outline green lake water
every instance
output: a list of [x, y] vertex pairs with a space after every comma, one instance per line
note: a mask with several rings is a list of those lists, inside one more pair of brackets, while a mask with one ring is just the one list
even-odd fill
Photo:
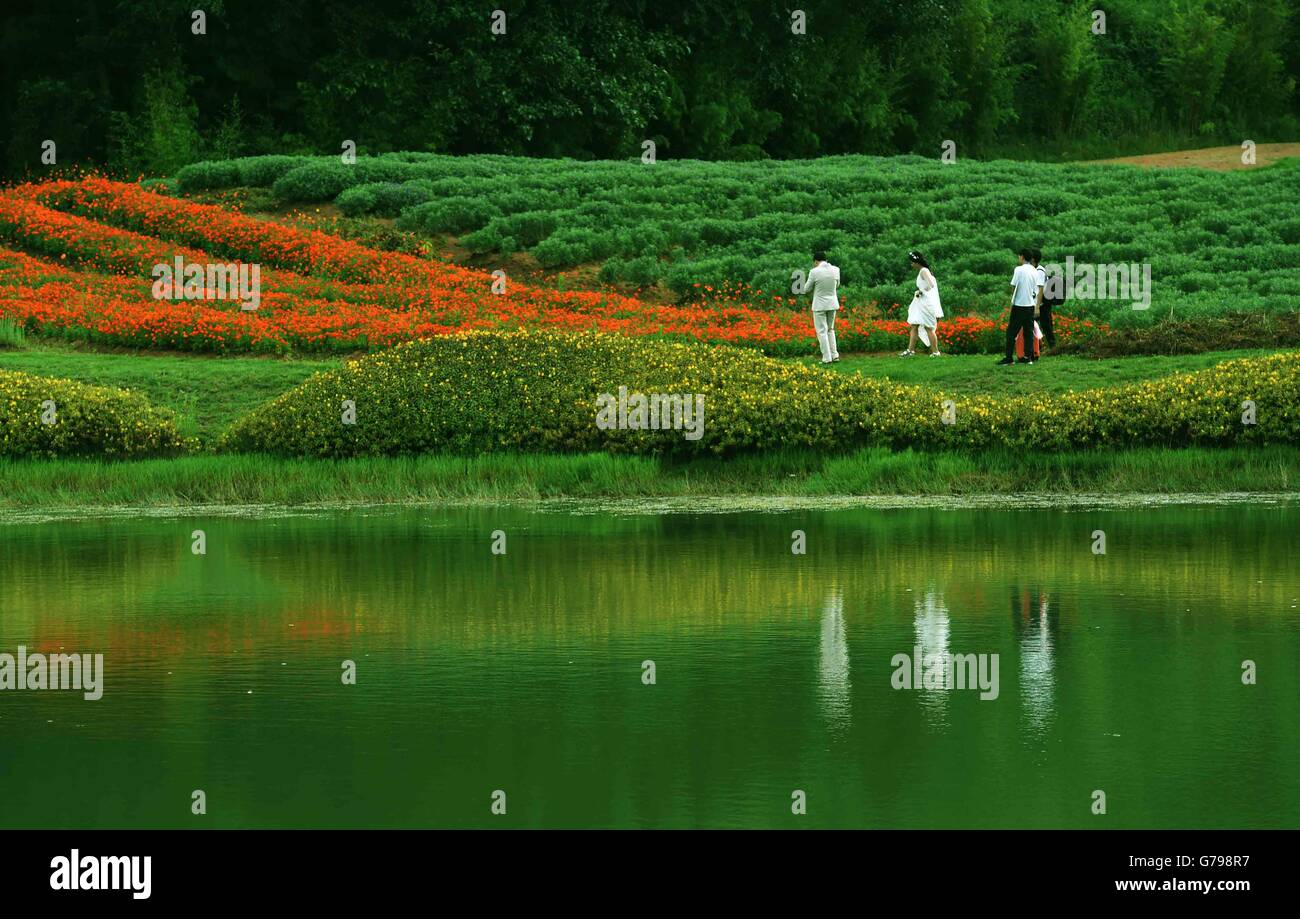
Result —
[[[645, 514], [547, 509], [359, 509], [271, 516], [130, 516], [0, 523], [0, 651], [103, 653], [103, 699], [32, 688], [0, 691], [0, 827], [1300, 827], [1300, 506], [1278, 503], [1100, 509], [850, 508], [822, 511]], [[926, 653], [998, 655], [998, 696], [982, 700], [978, 689], [893, 688], [894, 657], [919, 647]], [[190, 813], [193, 790], [206, 793], [206, 815]], [[206, 555], [192, 554], [192, 531], [206, 532]], [[342, 682], [344, 660], [356, 662], [356, 685]], [[791, 552], [794, 530], [806, 534], [806, 554]], [[505, 792], [506, 814], [491, 813], [496, 790]], [[1106, 554], [1093, 554], [1095, 530], [1105, 531]], [[505, 533], [505, 555], [491, 553], [496, 530]], [[806, 814], [791, 813], [795, 792], [806, 795]], [[1253, 661], [1256, 683], [1243, 684], [1243, 661]], [[1105, 792], [1105, 815], [1093, 813], [1095, 791]]]

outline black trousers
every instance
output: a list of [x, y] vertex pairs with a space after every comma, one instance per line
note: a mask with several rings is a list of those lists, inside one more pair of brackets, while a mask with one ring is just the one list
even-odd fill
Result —
[[1018, 332], [1024, 331], [1024, 354], [1027, 359], [1033, 359], [1034, 333], [1034, 306], [1021, 307], [1013, 305], [1006, 334], [1006, 349], [1005, 358], [1010, 359], [1015, 359], [1015, 342]]
[[1053, 304], [1045, 301], [1040, 307], [1039, 325], [1043, 335], [1043, 341], [1050, 347], [1055, 347], [1056, 341], [1053, 326], [1052, 312], [1053, 308]]

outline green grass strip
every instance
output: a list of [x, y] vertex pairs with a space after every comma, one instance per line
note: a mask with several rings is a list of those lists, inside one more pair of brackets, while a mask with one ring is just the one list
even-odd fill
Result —
[[155, 507], [218, 504], [277, 504], [425, 502], [439, 504], [558, 498], [622, 498], [869, 495], [1094, 494], [1274, 493], [1292, 490], [1300, 480], [1300, 448], [1281, 446], [1261, 448], [1083, 451], [1048, 454], [990, 451], [979, 454], [896, 452], [874, 447], [831, 457], [805, 451], [784, 451], [725, 460], [702, 459], [677, 464], [646, 456], [501, 454], [472, 457], [439, 455], [341, 460], [285, 459], [256, 455], [214, 455], [120, 462], [85, 460], [0, 460], [0, 509], [73, 509], [114, 506]]

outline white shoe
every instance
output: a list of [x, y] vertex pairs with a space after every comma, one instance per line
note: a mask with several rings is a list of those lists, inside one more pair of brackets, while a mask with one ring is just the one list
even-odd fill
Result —
[[934, 357], [942, 356], [942, 352], [936, 351], [935, 352], [931, 352], [929, 356]]
[[902, 357], [914, 356], [915, 352], [910, 349], [900, 352], [899, 356]]

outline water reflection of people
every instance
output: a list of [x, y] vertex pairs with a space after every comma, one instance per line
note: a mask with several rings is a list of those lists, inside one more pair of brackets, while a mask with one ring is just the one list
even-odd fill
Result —
[[842, 729], [848, 726], [851, 714], [849, 660], [845, 626], [843, 597], [838, 589], [833, 589], [826, 599], [821, 616], [821, 634], [819, 664], [819, 685], [824, 713], [830, 726], [835, 729]]
[[[914, 615], [915, 644], [920, 647], [923, 662], [937, 655], [938, 659], [946, 662], [949, 658], [950, 624], [949, 612], [942, 595], [931, 587], [923, 597], [915, 600]], [[942, 723], [946, 714], [947, 686], [941, 689], [925, 689], [919, 685], [921, 703], [934, 716], [936, 723]]]
[[1021, 696], [1026, 718], [1026, 726], [1035, 737], [1041, 737], [1049, 725], [1053, 716], [1055, 683], [1054, 668], [1055, 636], [1058, 624], [1057, 617], [1045, 593], [1040, 592], [1012, 590], [1011, 608], [1015, 630], [1019, 642]]

